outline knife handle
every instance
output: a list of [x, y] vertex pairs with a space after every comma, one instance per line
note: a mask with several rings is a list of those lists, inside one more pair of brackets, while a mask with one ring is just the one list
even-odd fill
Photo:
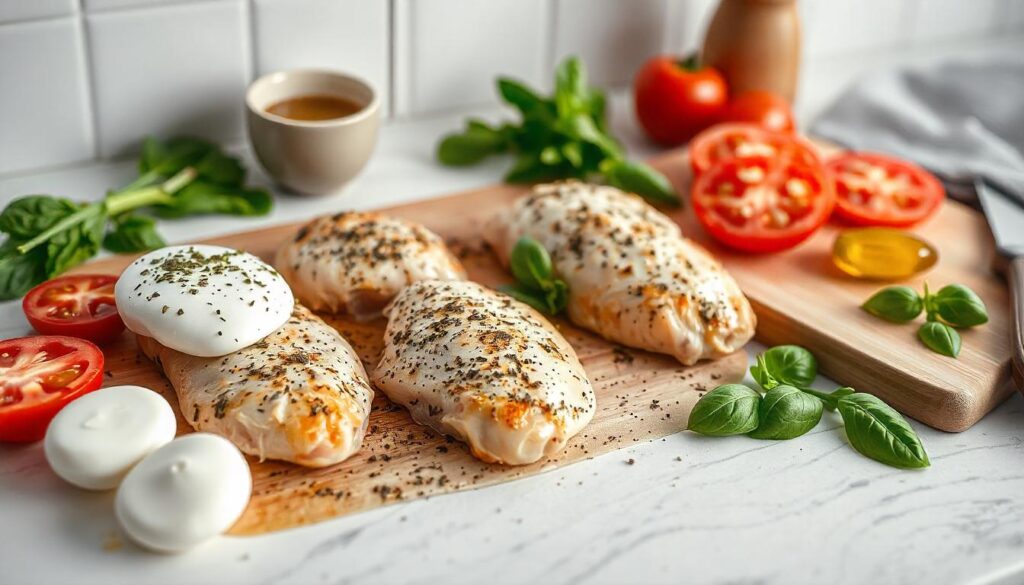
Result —
[[1024, 255], [1010, 259], [1007, 275], [1010, 285], [1014, 324], [1012, 332], [1013, 377], [1018, 389], [1024, 394]]

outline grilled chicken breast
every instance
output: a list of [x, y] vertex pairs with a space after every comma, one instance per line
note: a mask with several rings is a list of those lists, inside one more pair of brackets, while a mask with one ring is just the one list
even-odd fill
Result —
[[484, 461], [511, 464], [527, 464], [558, 451], [593, 418], [596, 406], [594, 391], [572, 347], [552, 325], [531, 307], [472, 282], [421, 281], [406, 287], [385, 311], [388, 320], [383, 357], [373, 375], [374, 384], [392, 400], [408, 408], [415, 421], [467, 441], [473, 454]]
[[151, 338], [139, 336], [138, 343], [145, 354], [159, 363], [176, 391], [181, 412], [196, 430], [216, 433], [229, 439], [244, 452], [261, 458], [280, 459], [311, 467], [322, 467], [341, 462], [359, 449], [366, 428], [373, 392], [357, 354], [340, 334], [306, 309], [297, 305], [292, 316], [281, 328], [254, 345], [221, 357], [196, 357], [165, 347]]
[[431, 279], [461, 280], [466, 278], [466, 273], [458, 260], [448, 249], [441, 238], [421, 225], [375, 213], [346, 212], [318, 218], [301, 228], [294, 239], [279, 249], [275, 264], [301, 302], [315, 311], [346, 312], [363, 321], [378, 316], [381, 310], [402, 288], [415, 281]]
[[621, 344], [674, 356], [685, 365], [727, 354], [743, 346], [753, 335], [757, 321], [749, 303], [734, 280], [703, 248], [683, 237], [678, 225], [637, 197], [614, 188], [573, 182], [540, 185], [499, 214], [485, 230], [485, 236], [506, 265], [517, 239], [527, 235], [537, 240], [549, 251], [555, 270], [569, 286], [568, 315], [573, 322]]

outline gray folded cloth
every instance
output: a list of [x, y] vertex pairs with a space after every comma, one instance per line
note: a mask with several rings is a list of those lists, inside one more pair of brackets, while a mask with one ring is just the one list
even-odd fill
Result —
[[951, 196], [968, 200], [973, 198], [972, 181], [981, 176], [1024, 205], [1024, 60], [1018, 55], [999, 55], [986, 62], [966, 62], [946, 63], [927, 67], [890, 70], [870, 75], [857, 82], [813, 123], [811, 133], [856, 150], [866, 150], [892, 154], [915, 162], [932, 171], [946, 182]]

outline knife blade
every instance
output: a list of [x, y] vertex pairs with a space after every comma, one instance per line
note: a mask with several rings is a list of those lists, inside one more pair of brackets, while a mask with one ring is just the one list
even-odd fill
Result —
[[1010, 285], [1014, 324], [1012, 331], [1013, 374], [1018, 390], [1024, 393], [1024, 206], [996, 186], [982, 178], [975, 180], [975, 190], [995, 240], [998, 252], [1007, 262], [1006, 276]]

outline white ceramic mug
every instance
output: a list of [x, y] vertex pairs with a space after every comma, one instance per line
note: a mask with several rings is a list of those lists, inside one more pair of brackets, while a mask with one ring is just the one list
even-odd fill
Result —
[[[249, 138], [258, 159], [271, 177], [285, 187], [304, 194], [321, 195], [337, 191], [360, 172], [370, 158], [376, 143], [379, 126], [379, 98], [372, 86], [357, 77], [327, 70], [293, 70], [272, 73], [259, 78], [250, 85], [246, 97]], [[284, 100], [311, 95], [340, 97], [354, 102], [362, 108], [351, 115], [326, 120], [312, 121], [296, 120], [269, 113], [267, 108]]]

